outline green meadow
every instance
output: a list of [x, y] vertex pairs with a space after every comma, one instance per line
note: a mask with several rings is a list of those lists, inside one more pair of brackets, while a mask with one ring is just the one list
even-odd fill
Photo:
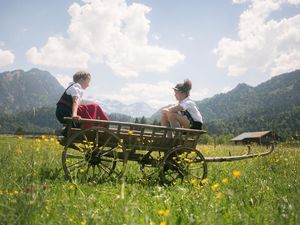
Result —
[[[145, 181], [139, 169], [139, 165], [133, 162], [129, 163], [122, 179], [109, 181], [101, 184], [71, 182], [65, 179], [61, 163], [61, 154], [64, 148], [59, 145], [54, 137], [32, 138], [0, 136], [0, 224], [65, 224], [69, 225], [112, 224], [162, 224], [300, 224], [300, 148], [277, 143], [274, 153], [268, 156], [232, 162], [208, 163], [208, 177], [205, 181], [203, 186], [196, 185], [194, 181], [186, 180], [183, 184], [172, 186], [161, 186], [156, 182]], [[245, 148], [241, 146], [237, 147], [226, 145], [213, 146], [209, 145], [199, 145], [198, 149], [206, 156], [219, 156], [244, 152]]]

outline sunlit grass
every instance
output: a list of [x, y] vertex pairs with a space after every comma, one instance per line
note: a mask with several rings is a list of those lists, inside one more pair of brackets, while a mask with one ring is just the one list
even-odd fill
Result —
[[[137, 164], [133, 162], [128, 164], [125, 176], [120, 180], [107, 182], [102, 184], [88, 183], [72, 183], [64, 179], [61, 163], [61, 154], [63, 147], [58, 144], [55, 138], [45, 136], [31, 139], [22, 137], [0, 137], [0, 218], [1, 224], [110, 224], [299, 224], [300, 200], [300, 183], [299, 179], [300, 169], [300, 150], [296, 147], [276, 146], [276, 150], [270, 156], [227, 163], [208, 163], [208, 178], [203, 181], [201, 187], [196, 180], [187, 180], [181, 185], [162, 187], [157, 183], [144, 180]], [[239, 146], [234, 147], [224, 145], [212, 146], [197, 146], [205, 156], [213, 156], [247, 154], [247, 148]]]

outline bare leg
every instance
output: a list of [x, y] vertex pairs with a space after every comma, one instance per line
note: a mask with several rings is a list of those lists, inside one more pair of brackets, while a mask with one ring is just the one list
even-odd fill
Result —
[[160, 122], [162, 126], [165, 126], [170, 127], [170, 124], [168, 120], [168, 116], [169, 110], [168, 112], [167, 108], [163, 109], [162, 108], [160, 115]]
[[170, 123], [172, 128], [174, 128], [179, 127], [188, 128], [190, 123], [186, 116], [183, 116], [177, 113], [169, 112], [168, 115], [168, 120]]
[[[161, 110], [160, 119], [161, 125], [164, 126], [169, 127], [171, 126], [169, 121], [168, 116], [169, 112], [167, 108], [165, 108]], [[168, 138], [172, 138], [172, 133], [173, 132], [169, 131], [166, 133], [166, 137]]]

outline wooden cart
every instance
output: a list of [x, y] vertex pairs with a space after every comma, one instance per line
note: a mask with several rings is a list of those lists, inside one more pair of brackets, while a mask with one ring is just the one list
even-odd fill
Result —
[[146, 179], [153, 179], [158, 178], [160, 184], [171, 184], [185, 180], [190, 180], [194, 179], [200, 184], [203, 179], [207, 177], [207, 162], [214, 162], [231, 161], [267, 155], [271, 153], [274, 149], [274, 145], [266, 152], [259, 154], [250, 154], [250, 148], [248, 154], [240, 156], [218, 157], [204, 157], [197, 147], [200, 136], [206, 132], [202, 130], [187, 129], [179, 128], [174, 129], [160, 126], [112, 121], [94, 120], [84, 119], [80, 120], [81, 128], [72, 128], [72, 118], [66, 118], [67, 124], [67, 136], [62, 142], [65, 147], [62, 156], [62, 163], [65, 174], [68, 179], [74, 180], [96, 182], [102, 182], [114, 177], [121, 177], [125, 170], [128, 161], [135, 161], [140, 165], [140, 169]]

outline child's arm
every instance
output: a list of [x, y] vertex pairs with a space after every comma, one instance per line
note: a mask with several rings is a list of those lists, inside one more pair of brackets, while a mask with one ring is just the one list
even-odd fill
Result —
[[80, 120], [81, 118], [78, 114], [77, 116], [77, 112], [79, 104], [79, 97], [77, 96], [73, 96], [73, 100], [72, 111], [72, 118], [76, 120]]

